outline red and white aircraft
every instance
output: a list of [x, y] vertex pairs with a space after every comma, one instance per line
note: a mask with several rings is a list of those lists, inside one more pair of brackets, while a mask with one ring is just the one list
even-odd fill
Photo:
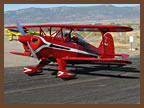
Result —
[[[38, 58], [36, 59], [40, 60], [39, 64], [35, 67], [25, 67], [23, 70], [26, 74], [31, 75], [37, 74], [42, 72], [42, 67], [49, 64], [51, 62], [57, 62], [59, 67], [59, 69], [57, 73], [57, 76], [61, 78], [73, 78], [77, 75], [75, 73], [68, 70], [66, 70], [66, 64], [91, 64], [112, 65], [118, 65], [123, 66], [127, 64], [131, 64], [132, 62], [127, 60], [121, 59], [116, 59], [115, 56], [121, 56], [122, 58], [126, 58], [130, 55], [126, 54], [115, 54], [115, 50], [114, 43], [112, 35], [107, 32], [126, 32], [134, 30], [132, 28], [127, 26], [109, 25], [80, 25], [56, 24], [36, 25], [28, 25], [20, 26], [17, 22], [17, 26], [9, 26], [4, 28], [18, 28], [18, 29], [22, 35], [17, 39], [22, 43], [22, 44], [25, 51], [23, 53], [19, 52], [10, 52], [13, 54], [28, 56]], [[81, 31], [86, 32], [84, 31], [91, 32], [100, 32], [102, 36], [102, 40], [98, 48], [88, 43], [81, 35], [77, 33], [77, 31]], [[23, 29], [24, 28], [39, 28], [39, 36], [37, 35], [26, 35]], [[42, 29], [47, 28], [48, 34]], [[66, 33], [64, 31], [64, 29], [68, 31], [70, 31]], [[51, 32], [53, 31], [54, 28], [55, 32]]]

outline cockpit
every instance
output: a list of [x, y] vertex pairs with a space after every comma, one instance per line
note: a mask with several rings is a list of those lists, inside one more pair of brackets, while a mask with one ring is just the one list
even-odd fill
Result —
[[85, 38], [80, 34], [74, 31], [70, 33], [67, 32], [63, 30], [63, 32], [61, 34], [61, 31], [56, 35], [59, 37], [61, 37], [62, 35], [60, 35], [63, 34], [63, 36], [64, 39], [69, 39], [67, 40], [75, 42], [82, 41], [87, 42]]

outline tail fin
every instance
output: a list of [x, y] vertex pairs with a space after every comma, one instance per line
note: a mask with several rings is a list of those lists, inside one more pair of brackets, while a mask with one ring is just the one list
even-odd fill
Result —
[[102, 40], [99, 46], [99, 49], [103, 50], [103, 52], [101, 56], [101, 58], [114, 58], [115, 57], [114, 54], [115, 56], [115, 51], [113, 38], [111, 34], [109, 33], [107, 33], [106, 35], [105, 33], [104, 40]]

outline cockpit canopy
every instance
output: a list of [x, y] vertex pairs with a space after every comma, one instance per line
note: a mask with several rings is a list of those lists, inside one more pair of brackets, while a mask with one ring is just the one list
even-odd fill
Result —
[[[62, 30], [62, 34], [61, 31], [56, 35], [59, 37], [63, 36], [64, 39], [67, 38], [68, 40], [73, 41], [74, 37], [77, 37], [79, 39], [83, 41], [87, 42], [86, 39], [80, 34], [75, 31], [73, 31], [71, 33], [68, 33], [67, 31]], [[62, 35], [63, 34], [63, 35]]]

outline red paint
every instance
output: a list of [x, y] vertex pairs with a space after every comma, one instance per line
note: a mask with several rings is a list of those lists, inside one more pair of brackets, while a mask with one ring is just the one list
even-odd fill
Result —
[[73, 72], [66, 70], [62, 70], [64, 71], [58, 71], [57, 76], [61, 78], [75, 78], [76, 76], [77, 75]]
[[[21, 27], [59, 27], [72, 28], [70, 27], [75, 28], [76, 31], [89, 31], [94, 32], [98, 31], [98, 32], [102, 31], [111, 32], [125, 32], [134, 30], [130, 27], [126, 26], [112, 25], [86, 25], [72, 24], [74, 25], [70, 24], [45, 24], [41, 25], [25, 25]], [[4, 27], [7, 28], [15, 28], [18, 26], [6, 26], [8, 27]]]
[[[57, 24], [49, 24], [45, 25], [26, 25], [21, 27], [40, 27], [40, 32], [42, 32], [42, 27], [60, 27], [60, 29], [55, 32], [57, 34], [53, 37], [54, 33], [52, 35], [50, 30], [50, 36], [20, 36], [18, 40], [23, 44], [24, 49], [24, 53], [16, 52], [11, 52], [11, 53], [19, 55], [32, 56], [32, 54], [36, 54], [37, 58], [41, 61], [40, 62], [36, 67], [27, 67], [22, 70], [27, 74], [34, 74], [38, 72], [42, 72], [41, 69], [43, 67], [51, 62], [57, 62], [59, 67], [59, 72], [56, 74], [61, 78], [73, 78], [77, 75], [76, 74], [68, 70], [66, 70], [66, 64], [69, 63], [81, 63], [85, 62], [90, 63], [113, 64], [114, 66], [116, 62], [117, 65], [128, 64], [132, 63], [131, 62], [127, 60], [119, 59], [115, 59], [115, 56], [122, 56], [122, 58], [125, 58], [129, 56], [128, 54], [115, 54], [115, 51], [113, 39], [110, 33], [106, 33], [109, 32], [123, 32], [132, 31], [132, 28], [126, 26], [102, 25], [77, 25]], [[86, 42], [85, 42], [76, 36], [74, 37], [74, 41], [68, 39], [69, 36], [63, 37], [63, 33], [61, 33], [61, 38], [56, 35], [63, 29], [61, 28], [66, 28], [70, 30], [69, 35], [72, 31], [73, 30], [82, 31], [101, 32], [102, 36], [102, 40], [98, 48]], [[8, 27], [4, 27], [7, 28], [16, 28], [16, 26], [10, 26]], [[31, 44], [30, 45], [29, 47], [27, 43]], [[32, 50], [30, 49], [32, 46]], [[28, 69], [29, 71], [25, 70]]]
[[29, 75], [32, 75], [36, 73], [41, 73], [42, 71], [42, 69], [36, 70], [35, 72], [35, 67], [32, 67], [28, 66], [30, 67], [25, 67], [23, 70], [23, 72]]

